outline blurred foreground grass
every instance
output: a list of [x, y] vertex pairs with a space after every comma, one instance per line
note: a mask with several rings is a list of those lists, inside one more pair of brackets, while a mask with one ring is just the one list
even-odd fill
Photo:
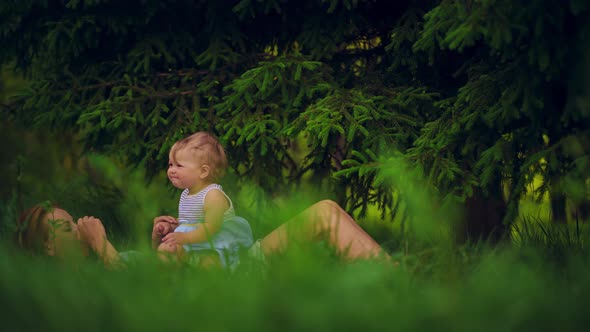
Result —
[[525, 246], [491, 250], [487, 248], [464, 248], [449, 252], [434, 251], [426, 257], [406, 257], [398, 268], [375, 262], [341, 263], [320, 243], [305, 251], [298, 250], [274, 260], [266, 267], [247, 259], [233, 272], [162, 266], [149, 259], [117, 271], [109, 271], [92, 261], [64, 264], [46, 259], [35, 259], [4, 250], [0, 252], [0, 297], [4, 305], [1, 313], [4, 330], [81, 331], [131, 330], [154, 331], [158, 330], [235, 331], [417, 330], [452, 331], [565, 330], [583, 330], [590, 321], [587, 310], [590, 299], [590, 281], [589, 258], [585, 253], [572, 251], [558, 260], [548, 259], [542, 250]]

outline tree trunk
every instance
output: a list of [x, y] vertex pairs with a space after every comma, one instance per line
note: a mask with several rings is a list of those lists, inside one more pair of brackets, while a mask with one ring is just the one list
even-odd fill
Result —
[[471, 197], [467, 198], [465, 202], [463, 218], [461, 222], [462, 227], [459, 231], [458, 238], [460, 242], [470, 241], [475, 242], [482, 240], [497, 243], [501, 241], [507, 234], [508, 228], [503, 221], [507, 211], [507, 206], [500, 189], [491, 191], [486, 195], [481, 188], [477, 188]]
[[584, 200], [584, 201], [577, 203], [574, 208], [573, 215], [574, 220], [580, 222], [585, 222], [589, 221], [590, 217], [590, 201], [588, 200]]
[[556, 223], [563, 224], [567, 223], [566, 206], [566, 197], [564, 194], [557, 191], [553, 191], [555, 192], [551, 192], [550, 199], [552, 222]]
[[563, 173], [560, 169], [554, 170], [549, 169], [549, 174], [550, 196], [551, 218], [553, 223], [563, 224], [567, 223], [566, 196], [561, 187], [560, 183]]

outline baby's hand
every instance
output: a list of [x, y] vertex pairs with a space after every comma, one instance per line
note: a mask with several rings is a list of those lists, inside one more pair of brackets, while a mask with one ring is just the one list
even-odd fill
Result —
[[170, 245], [173, 246], [178, 245], [182, 245], [188, 243], [186, 237], [186, 233], [182, 233], [172, 232], [163, 237], [162, 240], [162, 244]]

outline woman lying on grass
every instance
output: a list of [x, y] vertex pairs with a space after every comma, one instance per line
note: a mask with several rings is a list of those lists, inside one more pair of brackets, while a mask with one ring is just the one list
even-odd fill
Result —
[[[389, 260], [389, 256], [374, 239], [363, 230], [336, 202], [324, 200], [311, 206], [292, 219], [286, 222], [255, 243], [248, 251], [254, 258], [264, 260], [269, 257], [283, 253], [295, 242], [303, 243], [311, 241], [323, 240], [328, 242], [335, 250], [347, 260], [381, 258]], [[74, 218], [65, 210], [56, 206], [48, 207], [37, 205], [24, 212], [18, 222], [15, 240], [17, 246], [36, 254], [64, 258], [80, 256], [87, 256], [93, 251], [108, 268], [122, 263], [124, 255], [120, 255], [107, 238], [104, 226], [100, 220], [92, 216], [85, 216], [74, 222]], [[199, 264], [206, 266], [217, 263], [210, 260], [200, 260]]]

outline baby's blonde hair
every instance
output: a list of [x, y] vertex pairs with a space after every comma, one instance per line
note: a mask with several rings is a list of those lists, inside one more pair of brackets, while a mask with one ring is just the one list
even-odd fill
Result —
[[170, 159], [175, 161], [176, 153], [181, 150], [189, 149], [198, 160], [210, 166], [210, 176], [213, 182], [221, 179], [225, 173], [227, 166], [227, 158], [225, 152], [218, 139], [213, 134], [206, 132], [198, 132], [176, 142], [172, 147], [170, 151]]

